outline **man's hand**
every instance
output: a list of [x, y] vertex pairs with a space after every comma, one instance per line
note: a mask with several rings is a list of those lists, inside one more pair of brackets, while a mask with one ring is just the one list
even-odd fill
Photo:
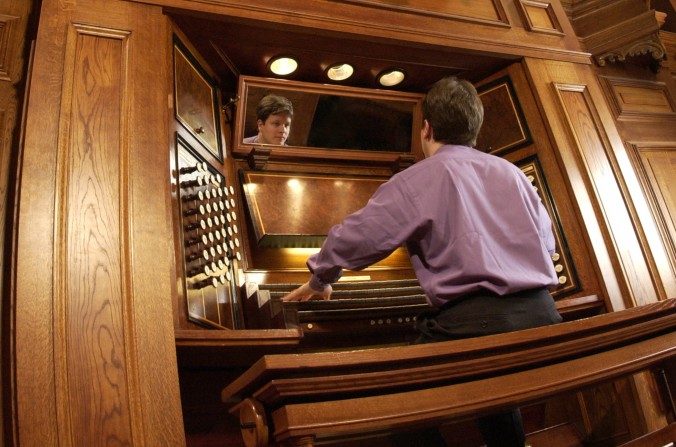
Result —
[[309, 282], [307, 282], [288, 294], [281, 298], [282, 301], [306, 301], [316, 299], [329, 300], [332, 292], [332, 287], [328, 284], [322, 292], [316, 291], [310, 287]]

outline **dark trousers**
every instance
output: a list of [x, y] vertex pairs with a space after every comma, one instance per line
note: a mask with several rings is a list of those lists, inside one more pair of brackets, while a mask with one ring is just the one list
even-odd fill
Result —
[[[513, 331], [557, 323], [562, 320], [547, 289], [543, 288], [519, 292], [503, 296], [498, 296], [488, 292], [472, 294], [451, 302], [439, 309], [430, 310], [418, 316], [416, 327], [421, 334], [415, 343], [426, 343], [466, 338]], [[475, 421], [488, 447], [524, 447], [525, 438], [520, 411], [517, 407], [506, 411], [481, 417]], [[424, 447], [447, 446], [438, 429], [431, 429], [397, 435], [392, 438], [394, 445], [405, 447]]]

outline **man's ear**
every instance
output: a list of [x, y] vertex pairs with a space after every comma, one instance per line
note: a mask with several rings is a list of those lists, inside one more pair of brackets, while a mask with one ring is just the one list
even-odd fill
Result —
[[263, 120], [259, 119], [257, 121], [257, 128], [259, 128], [264, 125], [264, 124]]
[[423, 122], [422, 133], [423, 138], [426, 140], [431, 141], [433, 138], [433, 130], [431, 126], [426, 118]]

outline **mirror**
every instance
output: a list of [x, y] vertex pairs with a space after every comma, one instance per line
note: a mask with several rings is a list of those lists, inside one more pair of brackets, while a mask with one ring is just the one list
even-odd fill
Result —
[[[266, 146], [277, 154], [321, 157], [331, 154], [330, 158], [334, 158], [343, 151], [349, 151], [351, 157], [368, 159], [377, 154], [392, 154], [389, 158], [409, 154], [416, 156], [421, 154], [419, 136], [421, 121], [421, 104], [422, 98], [420, 94], [309, 83], [294, 81], [241, 76], [239, 82], [240, 104], [237, 111], [234, 151], [247, 155], [253, 147]], [[261, 99], [269, 93], [287, 98], [292, 104], [294, 112], [287, 141], [284, 146], [255, 143], [245, 143], [245, 139], [258, 135], [258, 130], [256, 109]]]

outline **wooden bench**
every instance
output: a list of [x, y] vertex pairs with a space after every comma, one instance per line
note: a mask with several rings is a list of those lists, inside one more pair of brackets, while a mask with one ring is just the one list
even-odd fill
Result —
[[222, 391], [222, 401], [232, 404], [230, 412], [239, 418], [246, 446], [265, 446], [270, 442], [298, 446], [384, 433], [417, 427], [430, 426], [522, 405], [562, 393], [582, 388], [648, 369], [673, 356], [676, 351], [676, 299], [547, 327], [482, 337], [429, 344], [349, 351], [270, 355], [263, 357]]

